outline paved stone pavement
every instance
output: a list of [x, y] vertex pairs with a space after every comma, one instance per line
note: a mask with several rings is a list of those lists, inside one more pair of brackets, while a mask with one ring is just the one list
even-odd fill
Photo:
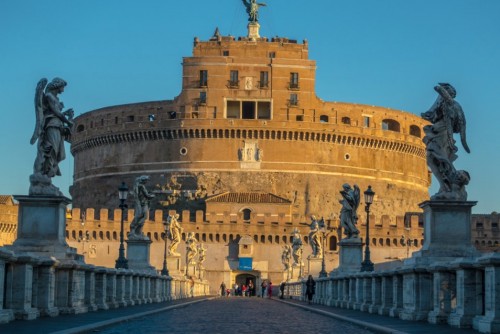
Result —
[[285, 304], [266, 299], [257, 298], [231, 297], [229, 298], [220, 298], [205, 302], [142, 318], [107, 329], [100, 330], [100, 334], [116, 334], [127, 333], [134, 334], [139, 332], [150, 333], [218, 333], [230, 334], [235, 333], [330, 333], [334, 332], [346, 334], [365, 334], [374, 333], [353, 324], [333, 319], [326, 316], [304, 310]]
[[236, 297], [228, 298], [195, 298], [187, 300], [180, 300], [156, 304], [149, 304], [98, 312], [93, 312], [77, 315], [63, 315], [53, 318], [42, 318], [31, 321], [15, 321], [8, 324], [0, 325], [0, 334], [55, 333], [62, 334], [95, 332], [107, 334], [128, 333], [239, 333], [339, 333], [343, 334], [388, 333], [419, 333], [462, 334], [477, 333], [476, 331], [455, 329], [445, 325], [436, 326], [422, 322], [412, 322], [355, 311], [329, 307], [288, 300]]

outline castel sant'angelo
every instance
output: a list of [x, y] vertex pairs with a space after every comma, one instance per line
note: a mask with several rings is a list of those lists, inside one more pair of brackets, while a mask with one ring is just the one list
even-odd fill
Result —
[[[157, 195], [151, 204], [152, 212], [144, 230], [152, 240], [150, 263], [160, 270], [163, 259], [162, 223], [170, 211], [179, 213], [184, 241], [188, 232], [194, 232], [199, 242], [207, 247], [206, 278], [214, 282], [244, 282], [248, 279], [280, 281], [285, 279], [281, 259], [283, 245], [291, 243], [293, 229], [301, 231], [304, 244], [304, 273], [318, 274], [306, 261], [311, 251], [307, 236], [310, 228], [300, 223], [310, 222], [310, 215], [324, 218], [330, 228], [326, 230], [325, 253], [327, 271], [332, 270], [338, 263], [337, 245], [341, 235], [338, 225], [340, 191], [345, 183], [358, 185], [362, 193], [370, 184], [376, 193], [371, 210], [373, 261], [377, 262], [406, 257], [408, 253], [419, 248], [422, 242], [422, 226], [417, 215], [406, 214], [420, 211], [417, 204], [427, 199], [430, 180], [422, 137], [425, 121], [410, 113], [375, 106], [323, 101], [315, 93], [316, 62], [308, 57], [309, 43], [280, 37], [268, 38], [260, 36], [258, 22], [249, 22], [246, 37], [222, 36], [218, 30], [207, 40], [194, 39], [192, 56], [183, 58], [182, 91], [175, 99], [106, 107], [88, 112], [76, 118], [70, 151], [74, 155], [73, 214], [68, 221], [68, 241], [86, 254], [88, 263], [113, 266], [117, 256], [121, 211], [117, 209], [116, 187], [123, 181], [131, 187], [137, 177], [147, 175], [152, 178], [146, 186]], [[358, 225], [363, 238], [366, 215], [361, 202]], [[241, 255], [251, 259], [251, 268], [242, 269], [239, 265]], [[185, 249], [182, 243], [178, 250], [184, 255]], [[402, 239], [414, 241], [409, 247]], [[129, 211], [128, 222], [134, 216]]]
[[[71, 152], [75, 158], [74, 183], [70, 190], [74, 208], [66, 214], [66, 240], [90, 264], [114, 268], [119, 252], [121, 222], [123, 217], [126, 237], [134, 216], [133, 184], [143, 175], [151, 177], [145, 187], [156, 196], [151, 202], [151, 211], [143, 230], [150, 240], [150, 264], [159, 271], [166, 263], [171, 276], [195, 276], [208, 281], [214, 293], [223, 280], [227, 287], [252, 281], [257, 286], [265, 279], [276, 284], [287, 279], [295, 280], [310, 274], [317, 276], [324, 262], [328, 273], [339, 265], [339, 243], [343, 233], [339, 223], [341, 192], [345, 184], [358, 185], [361, 193], [357, 224], [362, 241], [366, 243], [366, 222], [369, 217], [371, 257], [376, 266], [397, 265], [423, 245], [423, 220], [419, 204], [429, 198], [430, 174], [426, 162], [423, 128], [428, 123], [414, 114], [386, 108], [349, 103], [322, 101], [315, 93], [316, 62], [308, 57], [309, 43], [280, 37], [268, 38], [260, 36], [255, 13], [250, 16], [247, 37], [222, 36], [217, 28], [209, 40], [194, 39], [192, 55], [182, 59], [182, 91], [175, 99], [106, 107], [84, 113], [76, 118], [71, 139]], [[500, 214], [494, 213], [472, 215], [471, 239], [477, 249], [484, 251], [498, 250], [500, 239]], [[0, 246], [12, 244], [18, 234], [19, 204], [9, 195], [0, 195]], [[165, 258], [165, 222], [176, 213], [182, 230], [176, 252]], [[323, 250], [313, 257], [308, 224], [313, 216], [324, 218], [326, 226], [320, 233]], [[303, 250], [300, 269], [285, 270], [284, 251], [298, 240], [302, 240]], [[186, 248], [195, 237], [206, 256], [201, 267], [198, 254], [198, 270], [189, 272]], [[122, 181], [129, 187], [128, 210], [122, 215], [117, 194]], [[363, 192], [370, 186], [376, 192], [368, 217], [364, 209]]]

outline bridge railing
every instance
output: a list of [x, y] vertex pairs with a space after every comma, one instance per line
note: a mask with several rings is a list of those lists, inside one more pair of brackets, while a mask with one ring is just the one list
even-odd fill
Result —
[[118, 269], [92, 266], [76, 261], [67, 261], [61, 262], [53, 258], [43, 258], [26, 255], [17, 255], [7, 250], [0, 249], [0, 323], [5, 323], [15, 319], [22, 319], [31, 320], [43, 316], [56, 316], [60, 314], [76, 314], [92, 311], [150, 303], [157, 303], [165, 301], [205, 295], [209, 294], [208, 281], [195, 281], [191, 291], [192, 282], [184, 278], [174, 278], [153, 273], [143, 272], [125, 269]]
[[[478, 258], [460, 259], [446, 264], [442, 263], [429, 266], [409, 266], [392, 270], [344, 274], [335, 274], [331, 277], [316, 279], [316, 287], [313, 303], [356, 310], [399, 318], [404, 320], [425, 321], [435, 324], [442, 323], [459, 328], [471, 327], [481, 332], [500, 332], [500, 253], [492, 253]], [[304, 301], [305, 281], [287, 283], [284, 297]]]

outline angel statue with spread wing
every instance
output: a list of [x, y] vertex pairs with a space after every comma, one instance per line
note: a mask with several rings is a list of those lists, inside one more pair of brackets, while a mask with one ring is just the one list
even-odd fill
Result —
[[424, 127], [425, 136], [423, 140], [426, 145], [427, 164], [437, 179], [440, 185], [439, 191], [430, 198], [433, 200], [458, 200], [463, 201], [467, 200], [467, 194], [464, 187], [470, 182], [470, 176], [468, 172], [463, 170], [456, 170], [453, 163], [457, 158], [456, 152], [458, 151], [453, 135], [455, 133], [459, 133], [462, 145], [466, 152], [471, 153], [466, 141], [466, 123], [463, 111], [459, 103], [454, 100], [456, 96], [456, 91], [454, 87], [447, 83], [440, 83], [433, 88], [439, 95], [430, 110], [421, 114], [422, 118], [433, 123]]
[[266, 5], [265, 3], [257, 3], [256, 0], [242, 0], [242, 1], [246, 8], [247, 14], [248, 12], [249, 17], [248, 21], [251, 22], [258, 22], [258, 13], [259, 7], [263, 6], [267, 6]]
[[74, 111], [71, 108], [63, 112], [64, 105], [57, 96], [63, 92], [68, 82], [60, 78], [54, 78], [49, 84], [47, 79], [43, 78], [37, 84], [35, 95], [35, 108], [36, 122], [34, 132], [30, 142], [32, 145], [37, 141], [37, 155], [34, 165], [34, 171], [30, 178], [30, 195], [50, 195], [63, 196], [58, 188], [51, 184], [51, 180], [55, 175], [61, 176], [59, 163], [65, 159], [64, 141], [69, 141], [72, 132]]
[[340, 223], [343, 229], [347, 239], [354, 238], [358, 238], [359, 232], [356, 226], [358, 218], [357, 214], [357, 210], [360, 202], [360, 190], [358, 186], [354, 185], [354, 189], [348, 184], [344, 184], [341, 193], [343, 199], [339, 201], [342, 206], [340, 213]]

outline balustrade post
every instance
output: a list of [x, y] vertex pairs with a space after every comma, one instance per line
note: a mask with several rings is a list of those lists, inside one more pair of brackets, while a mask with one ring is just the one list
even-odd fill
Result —
[[55, 267], [58, 263], [58, 261], [54, 259], [47, 259], [46, 261], [42, 261], [39, 265], [37, 269], [36, 286], [37, 284], [37, 302], [36, 304], [41, 316], [48, 316], [53, 317], [59, 315], [59, 309], [55, 305], [55, 286], [56, 282]]
[[448, 319], [448, 324], [453, 327], [462, 328], [472, 327], [473, 318], [478, 315], [481, 315], [483, 311], [482, 304], [482, 298], [477, 298], [483, 296], [483, 288], [482, 281], [478, 279], [478, 273], [481, 271], [476, 268], [473, 261], [461, 261], [453, 266], [456, 270], [456, 307], [451, 313]]
[[478, 263], [484, 267], [484, 289], [485, 293], [484, 298], [484, 315], [476, 317], [473, 321], [473, 328], [484, 333], [495, 333], [500, 332], [500, 253], [492, 253], [478, 259]]
[[371, 305], [369, 305], [368, 312], [378, 314], [379, 310], [381, 306], [381, 278], [380, 274], [372, 274], [371, 289], [372, 296], [371, 297]]
[[0, 248], [0, 324], [9, 322], [14, 320], [14, 315], [13, 310], [9, 309], [4, 309], [5, 299], [5, 291], [4, 287], [6, 287], [6, 269], [7, 263], [14, 260], [13, 253], [5, 251]]
[[381, 304], [378, 311], [379, 315], [389, 315], [391, 308], [393, 304], [393, 278], [392, 273], [383, 273], [381, 279]]
[[362, 289], [363, 293], [362, 302], [359, 309], [364, 312], [368, 311], [372, 302], [372, 279], [371, 274], [365, 274], [362, 278]]
[[6, 275], [6, 288], [5, 303], [6, 307], [12, 309], [16, 319], [31, 320], [38, 318], [41, 314], [37, 309], [32, 307], [33, 283], [33, 269], [32, 258], [28, 256], [19, 256], [16, 260], [16, 262], [9, 265]]
[[400, 273], [396, 273], [393, 277], [392, 282], [392, 306], [390, 309], [389, 314], [391, 317], [395, 317], [399, 318], [399, 316], [403, 308], [403, 277]]
[[96, 303], [96, 280], [95, 267], [88, 264], [85, 268], [85, 304], [89, 311], [95, 311], [99, 308]]
[[432, 296], [433, 302], [433, 308], [428, 315], [428, 322], [435, 324], [446, 323], [452, 310], [452, 299], [456, 294], [456, 286], [454, 273], [450, 272], [447, 266], [441, 265], [433, 266], [431, 268], [433, 280], [433, 292]]
[[107, 281], [106, 274], [107, 270], [103, 267], [97, 267], [95, 271], [95, 299], [98, 309], [103, 310], [107, 310], [110, 308], [107, 304]]
[[431, 309], [432, 305], [432, 275], [424, 268], [412, 267], [414, 268], [403, 269], [403, 309], [399, 316], [402, 320], [411, 320], [415, 321], [426, 320]]
[[116, 296], [117, 296], [117, 287], [116, 289], [117, 281], [117, 269], [112, 268], [108, 268], [106, 274], [106, 302], [109, 308], [118, 308], [119, 306]]

